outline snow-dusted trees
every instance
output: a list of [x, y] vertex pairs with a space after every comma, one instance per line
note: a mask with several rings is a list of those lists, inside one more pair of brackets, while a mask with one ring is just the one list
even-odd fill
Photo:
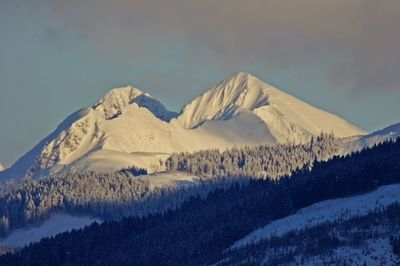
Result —
[[267, 178], [276, 178], [293, 173], [296, 170], [306, 166], [310, 166], [316, 161], [326, 160], [337, 154], [342, 145], [341, 141], [333, 136], [333, 134], [325, 134], [323, 133], [319, 136], [311, 139], [310, 143], [302, 144], [280, 144], [272, 146], [261, 145], [253, 147], [234, 148], [221, 152], [216, 149], [200, 151], [192, 154], [186, 153], [174, 154], [166, 160], [166, 169], [173, 170], [186, 171], [199, 176], [213, 177], [218, 176], [241, 176]]
[[395, 234], [390, 237], [390, 243], [393, 249], [393, 253], [399, 256], [400, 256], [400, 235], [396, 234]]
[[[100, 217], [112, 216], [115, 211], [115, 216], [127, 205], [134, 201], [147, 198], [150, 194], [150, 190], [148, 184], [140, 178], [136, 178], [129, 171], [108, 173], [95, 173], [91, 172], [79, 174], [72, 173], [61, 176], [53, 176], [44, 178], [37, 180], [26, 180], [22, 182], [12, 184], [6, 194], [3, 190], [3, 194], [0, 198], [0, 234], [5, 235], [9, 230], [23, 226], [28, 223], [34, 223], [43, 219], [50, 213], [56, 211], [66, 211], [90, 213]], [[114, 205], [120, 208], [113, 208]]]
[[27, 180], [9, 185], [8, 192], [4, 188], [0, 197], [0, 236], [4, 236], [11, 230], [33, 223], [39, 222], [52, 213], [59, 211], [63, 211], [76, 214], [84, 213], [104, 219], [118, 219], [130, 215], [141, 217], [151, 214], [164, 212], [168, 210], [177, 208], [193, 196], [205, 197], [209, 192], [219, 188], [228, 188], [234, 183], [240, 183], [240, 180], [233, 178], [200, 179], [187, 186], [169, 185], [162, 187], [151, 186], [148, 179], [134, 176], [131, 169], [125, 169], [117, 172], [107, 173], [71, 173], [60, 176], [52, 176], [36, 180]]
[[[176, 210], [144, 217], [127, 217], [117, 221], [107, 221], [101, 224], [93, 224], [87, 228], [61, 234], [24, 248], [15, 253], [0, 257], [0, 265], [94, 265], [98, 264], [111, 265], [212, 265], [225, 265], [258, 265], [264, 262], [273, 265], [285, 263], [285, 261], [265, 261], [264, 257], [279, 255], [273, 251], [284, 251], [282, 259], [292, 258], [298, 255], [289, 247], [296, 247], [290, 242], [295, 240], [301, 254], [309, 251], [324, 254], [333, 254], [331, 247], [346, 239], [332, 237], [339, 229], [352, 245], [366, 237], [368, 232], [377, 232], [386, 238], [392, 233], [398, 236], [400, 215], [399, 204], [388, 208], [374, 217], [359, 217], [362, 219], [339, 220], [344, 227], [330, 227], [310, 228], [310, 231], [275, 239], [271, 244], [278, 249], [267, 250], [263, 244], [250, 246], [241, 253], [228, 249], [233, 243], [270, 222], [292, 214], [297, 210], [324, 200], [369, 192], [381, 186], [400, 182], [400, 141], [396, 143], [388, 143], [342, 158], [335, 158], [326, 162], [316, 162], [311, 170], [299, 171], [288, 177], [283, 177], [278, 180], [260, 179], [253, 179], [241, 186], [235, 184], [229, 188], [216, 190], [203, 198], [197, 197], [186, 202]], [[260, 260], [250, 261], [256, 255], [261, 255]], [[376, 227], [377, 231], [368, 230], [369, 225]], [[392, 246], [396, 246], [398, 242], [394, 238]], [[383, 233], [384, 226], [389, 229]], [[340, 262], [333, 265], [345, 265]]]
[[[345, 213], [338, 214], [337, 218], [322, 222], [316, 225], [297, 228], [280, 235], [274, 235], [234, 249], [229, 249], [224, 253], [223, 258], [216, 264], [221, 266], [232, 265], [294, 265], [298, 264], [305, 265], [368, 265], [372, 262], [378, 262], [382, 265], [398, 265], [398, 258], [400, 243], [400, 237], [396, 236], [399, 229], [400, 209], [400, 203], [394, 203], [387, 206], [379, 206], [365, 214], [360, 213], [350, 217], [346, 217]], [[389, 239], [390, 247], [385, 247], [379, 242], [384, 243]]]
[[228, 188], [234, 183], [247, 182], [249, 177], [275, 178], [293, 173], [298, 169], [308, 165], [312, 165], [314, 161], [324, 160], [337, 153], [341, 143], [331, 135], [323, 134], [307, 144], [296, 145], [292, 144], [282, 144], [274, 146], [261, 146], [241, 148], [234, 148], [221, 153], [217, 150], [211, 150], [199, 152], [192, 154], [186, 153], [172, 155], [166, 162], [167, 169], [174, 170], [187, 171], [199, 176], [195, 186], [171, 186], [155, 188], [149, 185], [149, 179], [136, 177], [139, 174], [146, 174], [145, 170], [134, 167], [111, 173], [71, 173], [61, 176], [53, 176], [35, 180], [26, 180], [22, 182], [9, 184], [0, 188], [0, 235], [4, 235], [11, 230], [21, 227], [29, 223], [34, 223], [44, 219], [52, 212], [61, 211], [90, 214], [105, 219], [117, 219], [127, 215], [142, 216], [153, 213], [157, 213], [176, 208], [193, 196], [204, 196], [217, 188]]

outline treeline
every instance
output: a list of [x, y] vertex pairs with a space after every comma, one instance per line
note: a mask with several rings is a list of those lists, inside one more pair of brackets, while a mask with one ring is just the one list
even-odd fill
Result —
[[380, 186], [400, 182], [400, 141], [385, 143], [370, 149], [341, 158], [335, 158], [329, 161], [316, 163], [311, 171], [307, 169], [299, 171], [290, 176], [286, 176], [278, 180], [262, 179], [252, 179], [247, 184], [239, 185], [232, 183], [229, 189], [217, 189], [204, 198], [196, 197], [186, 202], [179, 209], [167, 211], [163, 214], [156, 214], [145, 217], [128, 217], [118, 221], [110, 221], [99, 224], [94, 224], [89, 227], [42, 240], [39, 244], [33, 244], [15, 253], [0, 257], [0, 265], [204, 265], [213, 264], [224, 258], [223, 252], [235, 242], [256, 229], [265, 225], [272, 221], [286, 216], [305, 206], [324, 200], [372, 191]]
[[[52, 212], [65, 211], [75, 214], [89, 214], [104, 219], [119, 219], [124, 216], [129, 215], [141, 216], [156, 212], [161, 212], [169, 208], [176, 208], [192, 195], [204, 195], [208, 192], [234, 182], [244, 182], [251, 177], [264, 177], [275, 178], [285, 174], [289, 174], [306, 165], [310, 165], [315, 161], [326, 159], [330, 157], [338, 151], [341, 142], [332, 135], [328, 134], [323, 134], [312, 139], [310, 143], [298, 145], [290, 144], [282, 144], [275, 146], [261, 146], [239, 149], [233, 149], [220, 153], [216, 150], [206, 151], [190, 154], [174, 155], [167, 160], [168, 169], [172, 171], [176, 169], [188, 171], [199, 176], [196, 187], [170, 187], [154, 189], [150, 188], [149, 180], [134, 177], [147, 174], [147, 170], [133, 166], [113, 173], [71, 173], [61, 176], [51, 176], [36, 180], [27, 180], [2, 186], [0, 193], [0, 237], [6, 235], [12, 230], [20, 228], [29, 224], [39, 223], [48, 217]], [[174, 164], [174, 158], [178, 158], [178, 163]], [[220, 169], [217, 175], [213, 169]]]
[[342, 146], [342, 142], [331, 134], [326, 134], [322, 133], [317, 137], [313, 137], [309, 143], [303, 144], [279, 144], [271, 146], [267, 145], [261, 145], [253, 147], [234, 148], [221, 152], [217, 149], [207, 150], [191, 153], [181, 153], [171, 155], [166, 161], [165, 165], [168, 170], [176, 170], [189, 172], [195, 175], [208, 177], [225, 176], [249, 176], [261, 178], [277, 178], [285, 175], [289, 175], [295, 171], [306, 166], [311, 166], [316, 161], [326, 160], [337, 154]]
[[175, 209], [191, 197], [195, 195], [205, 196], [209, 191], [227, 186], [234, 182], [241, 182], [236, 179], [217, 178], [210, 180], [194, 180], [193, 185], [189, 186], [172, 185], [164, 187], [152, 187], [148, 178], [142, 178], [134, 176], [143, 170], [130, 168], [121, 171], [109, 173], [98, 173], [94, 172], [82, 173], [71, 173], [60, 176], [52, 176], [36, 180], [29, 180], [8, 184], [8, 193], [3, 192], [0, 198], [0, 237], [6, 236], [10, 231], [27, 225], [40, 223], [52, 213], [60, 211], [72, 214], [82, 214], [91, 215], [104, 219], [118, 219], [130, 215], [141, 217], [151, 213], [161, 213], [169, 209]]
[[122, 173], [126, 173], [130, 174], [134, 176], [147, 175], [148, 173], [147, 169], [139, 167], [133, 166], [129, 166], [131, 167], [124, 168], [118, 171], [118, 172]]

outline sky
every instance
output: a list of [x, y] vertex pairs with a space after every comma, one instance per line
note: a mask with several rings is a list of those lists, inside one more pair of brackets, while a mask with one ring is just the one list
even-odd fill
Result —
[[249, 72], [267, 82], [311, 104], [336, 114], [370, 132], [400, 121], [400, 19], [398, 15], [400, 0], [327, 0], [204, 0], [198, 1], [176, 0], [0, 0], [0, 160], [10, 165], [52, 131], [68, 115], [80, 108], [92, 105], [109, 89], [130, 84], [147, 92], [162, 102], [171, 110], [178, 111], [189, 101], [234, 72], [242, 71]]

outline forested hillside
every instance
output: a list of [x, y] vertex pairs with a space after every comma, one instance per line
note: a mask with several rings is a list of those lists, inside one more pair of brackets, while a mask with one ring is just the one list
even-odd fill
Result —
[[341, 147], [342, 142], [331, 134], [322, 134], [319, 136], [311, 139], [310, 143], [300, 144], [293, 144], [261, 145], [253, 147], [235, 148], [221, 152], [217, 149], [211, 150], [206, 150], [193, 153], [184, 153], [174, 154], [166, 160], [166, 166], [168, 170], [172, 170], [187, 171], [193, 174], [200, 176], [214, 177], [219, 176], [247, 176], [265, 178], [277, 178], [285, 175], [289, 175], [295, 171], [306, 166], [311, 166], [316, 161], [326, 160], [337, 154]]
[[[364, 151], [342, 158], [335, 158], [329, 161], [316, 163], [312, 169], [303, 169], [290, 176], [286, 176], [278, 180], [254, 179], [240, 185], [232, 183], [229, 189], [218, 189], [210, 193], [203, 199], [198, 197], [186, 202], [177, 210], [142, 218], [134, 217], [125, 218], [120, 221], [111, 221], [100, 224], [94, 224], [85, 229], [61, 234], [53, 238], [43, 240], [39, 243], [31, 245], [15, 253], [0, 257], [0, 264], [5, 265], [175, 265], [201, 265], [215, 263], [223, 258], [223, 252], [235, 242], [256, 229], [278, 219], [293, 213], [297, 210], [323, 200], [365, 193], [384, 185], [400, 182], [400, 141], [386, 143]], [[392, 238], [396, 246], [397, 238]]]
[[340, 218], [313, 226], [293, 230], [281, 236], [272, 237], [264, 241], [261, 241], [244, 247], [240, 249], [234, 249], [224, 253], [224, 258], [217, 265], [221, 266], [236, 265], [283, 265], [281, 264], [317, 265], [391, 265], [395, 266], [400, 264], [400, 256], [398, 255], [399, 241], [398, 233], [400, 229], [400, 198], [397, 203], [388, 206], [377, 208], [364, 215], [356, 216], [346, 219]]
[[221, 153], [216, 150], [205, 151], [192, 154], [187, 153], [174, 155], [166, 162], [169, 170], [188, 171], [198, 176], [195, 187], [160, 187], [156, 189], [151, 189], [148, 179], [139, 178], [135, 176], [146, 174], [146, 170], [133, 167], [116, 172], [106, 173], [89, 172], [85, 173], [74, 173], [58, 176], [51, 176], [35, 180], [28, 180], [14, 183], [1, 187], [0, 200], [0, 236], [4, 236], [12, 230], [29, 224], [41, 222], [52, 212], [65, 211], [75, 214], [88, 214], [104, 219], [119, 219], [124, 216], [130, 215], [141, 216], [151, 213], [162, 212], [170, 208], [174, 209], [194, 195], [206, 195], [209, 191], [226, 186], [233, 182], [246, 182], [250, 177], [275, 179], [280, 176], [287, 175], [305, 166], [310, 166], [316, 161], [329, 158], [336, 154], [342, 144], [339, 140], [328, 134], [322, 134], [307, 144], [282, 144], [275, 146], [259, 146], [240, 149], [232, 149]]
[[161, 213], [169, 209], [175, 209], [191, 197], [197, 195], [204, 197], [210, 191], [228, 186], [233, 182], [246, 182], [233, 178], [228, 178], [201, 179], [195, 180], [191, 186], [169, 186], [157, 187], [151, 186], [148, 179], [133, 176], [130, 170], [124, 170], [119, 172], [107, 173], [97, 173], [93, 172], [78, 174], [77, 173], [43, 178], [9, 185], [10, 192], [3, 194], [0, 198], [0, 236], [6, 236], [10, 231], [27, 225], [40, 223], [52, 213], [59, 212], [65, 212], [78, 215], [83, 214], [98, 217], [104, 220], [111, 219], [118, 219], [130, 215], [141, 217], [153, 213]]

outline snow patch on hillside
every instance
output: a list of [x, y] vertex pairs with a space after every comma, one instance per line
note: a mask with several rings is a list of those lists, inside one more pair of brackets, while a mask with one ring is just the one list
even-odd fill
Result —
[[83, 228], [88, 225], [94, 222], [101, 222], [101, 220], [83, 216], [73, 216], [66, 214], [52, 214], [45, 222], [38, 226], [32, 226], [17, 230], [13, 231], [9, 236], [0, 240], [0, 245], [14, 248], [18, 247], [22, 247], [31, 243], [38, 242], [45, 237], [51, 237], [63, 232], [70, 231], [73, 229], [78, 229]]
[[372, 192], [361, 195], [350, 197], [323, 201], [301, 209], [292, 215], [274, 221], [262, 228], [258, 229], [235, 243], [231, 247], [231, 249], [237, 249], [250, 244], [256, 243], [274, 236], [281, 236], [290, 231], [302, 229], [314, 226], [328, 221], [332, 221], [339, 218], [346, 219], [355, 216], [365, 215], [379, 206], [387, 206], [396, 202], [400, 202], [400, 184], [383, 186]]
[[270, 131], [265, 125], [263, 121], [258, 116], [251, 112], [247, 111], [244, 111], [236, 116], [228, 120], [213, 120], [205, 122], [200, 128], [212, 134], [223, 138], [238, 146], [252, 145], [263, 144], [273, 144], [278, 143]]
[[162, 172], [150, 175], [142, 176], [138, 178], [147, 181], [148, 181], [150, 185], [150, 189], [162, 188], [171, 187], [180, 189], [181, 188], [193, 187], [199, 184], [197, 176], [182, 172], [176, 171], [171, 171], [167, 172]]
[[362, 149], [367, 148], [373, 147], [374, 145], [382, 143], [389, 140], [395, 140], [400, 137], [400, 123], [390, 126], [378, 131], [372, 133], [368, 135], [356, 138], [350, 138], [344, 140], [346, 144], [345, 147], [341, 153], [344, 154], [362, 150]]
[[311, 266], [316, 265], [327, 265], [334, 259], [338, 265], [346, 265], [365, 266], [363, 265], [376, 266], [384, 265], [389, 266], [395, 266], [400, 264], [400, 258], [393, 253], [393, 248], [390, 244], [388, 238], [381, 238], [379, 239], [371, 239], [367, 241], [364, 246], [355, 248], [347, 246], [338, 248], [333, 250], [327, 254], [312, 257], [301, 263], [298, 261], [300, 265], [307, 265]]

